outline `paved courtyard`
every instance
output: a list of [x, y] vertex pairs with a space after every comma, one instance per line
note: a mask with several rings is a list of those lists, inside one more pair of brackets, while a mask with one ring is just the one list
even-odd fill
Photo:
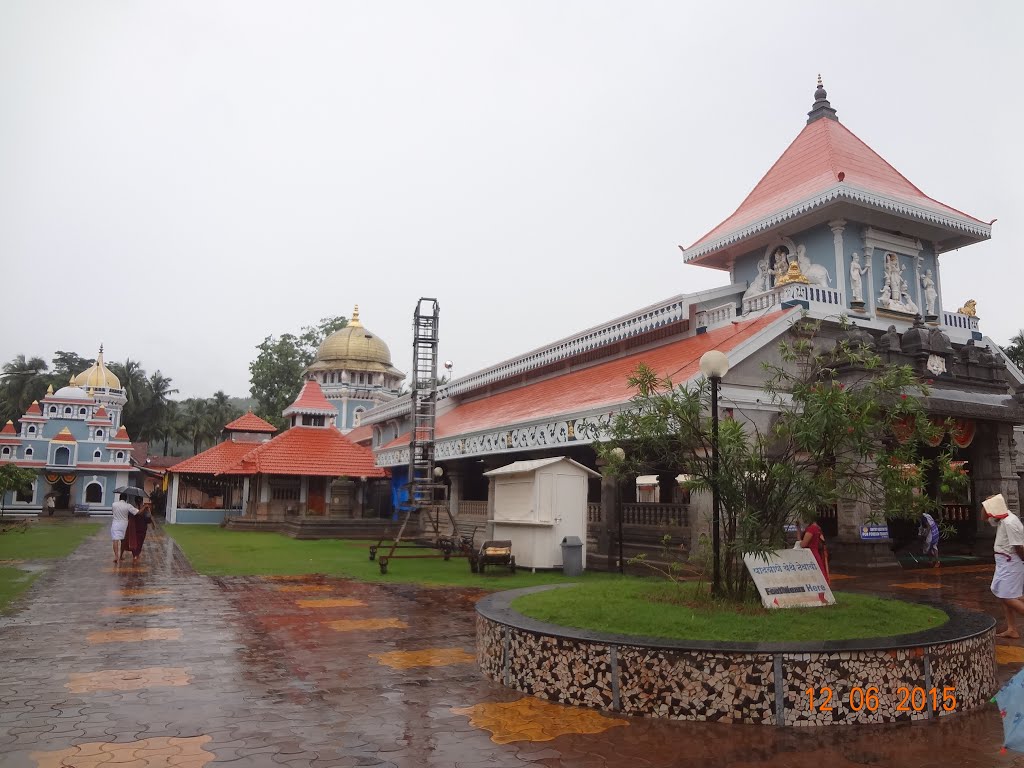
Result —
[[[102, 531], [41, 577], [13, 615], [0, 619], [0, 766], [140, 768], [148, 766], [316, 767], [341, 766], [621, 766], [846, 767], [853, 766], [1024, 766], [1024, 755], [1000, 754], [1001, 724], [996, 708], [913, 726], [846, 727], [812, 731], [630, 719], [539, 701], [484, 681], [474, 665], [474, 591], [366, 584], [330, 578], [210, 578], [197, 575], [167, 536], [149, 540], [142, 566], [112, 568], [107, 531]], [[842, 579], [839, 587], [939, 598], [988, 612], [999, 609], [987, 590], [991, 567], [978, 565]], [[1024, 648], [1016, 644], [999, 647], [1000, 672], [1005, 679], [1024, 664]]]

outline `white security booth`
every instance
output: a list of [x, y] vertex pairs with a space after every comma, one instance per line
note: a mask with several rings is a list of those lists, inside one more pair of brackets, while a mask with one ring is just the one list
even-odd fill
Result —
[[553, 457], [544, 459], [521, 461], [484, 473], [491, 481], [491, 502], [489, 506], [489, 538], [496, 540], [511, 540], [513, 554], [519, 567], [548, 569], [562, 567], [562, 539], [573, 535], [584, 542], [583, 565], [586, 566], [586, 540], [588, 479], [600, 474], [566, 457]]

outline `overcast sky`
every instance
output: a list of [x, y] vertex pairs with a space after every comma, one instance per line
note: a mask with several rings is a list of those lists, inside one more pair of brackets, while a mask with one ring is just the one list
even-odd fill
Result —
[[983, 331], [1002, 342], [1024, 326], [1024, 164], [1021, 147], [1024, 2], [907, 2], [807, 3], [557, 2], [108, 2], [3, 0], [0, 14], [0, 363], [20, 353], [48, 358], [59, 348], [92, 357], [102, 341], [109, 360], [130, 357], [173, 378], [183, 396], [248, 395], [248, 365], [260, 340], [360, 306], [363, 322], [390, 345], [397, 368], [410, 369], [412, 312], [419, 296], [438, 297], [441, 307], [441, 356], [453, 360], [457, 377], [674, 294], [723, 285], [725, 273], [682, 264], [678, 244], [688, 245], [729, 215], [804, 125], [819, 71], [842, 122], [930, 196], [994, 224], [992, 240], [943, 257], [944, 309], [975, 297]]

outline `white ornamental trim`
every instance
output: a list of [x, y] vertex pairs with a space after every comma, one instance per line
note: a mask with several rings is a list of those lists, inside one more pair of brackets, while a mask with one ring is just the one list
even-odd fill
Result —
[[962, 231], [986, 239], [991, 238], [991, 226], [960, 217], [917, 206], [898, 199], [863, 190], [845, 183], [841, 183], [819, 194], [800, 201], [786, 208], [718, 238], [706, 244], [683, 251], [684, 263], [745, 239], [779, 224], [839, 199], [870, 205], [935, 224]]

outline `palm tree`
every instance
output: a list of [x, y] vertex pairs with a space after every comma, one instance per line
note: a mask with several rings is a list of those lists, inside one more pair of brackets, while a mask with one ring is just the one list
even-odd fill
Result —
[[145, 421], [145, 413], [148, 406], [148, 383], [145, 372], [140, 363], [129, 359], [122, 363], [110, 363], [108, 367], [118, 378], [124, 391], [127, 401], [122, 411], [122, 423], [134, 439], [142, 439]]
[[240, 410], [231, 404], [229, 396], [221, 390], [216, 392], [209, 400], [211, 425], [218, 429], [218, 430], [236, 418], [241, 415]]
[[183, 428], [183, 436], [191, 441], [194, 454], [200, 453], [206, 441], [212, 441], [217, 435], [219, 428], [214, 426], [211, 419], [212, 411], [210, 401], [202, 398], [188, 398], [183, 404], [181, 415], [181, 421]]
[[1010, 340], [1009, 344], [1002, 348], [1004, 352], [1019, 369], [1024, 370], [1024, 330], [1021, 330], [1014, 336]]
[[26, 358], [25, 354], [20, 354], [3, 366], [3, 372], [0, 377], [0, 416], [4, 420], [18, 420], [25, 412], [32, 401], [43, 396], [46, 384], [42, 373], [48, 370], [47, 363], [40, 357]]
[[165, 437], [165, 452], [167, 447], [166, 433], [168, 421], [167, 412], [170, 402], [169, 395], [177, 393], [177, 389], [171, 387], [172, 379], [163, 375], [158, 369], [146, 382], [147, 404], [143, 417], [140, 432], [140, 439], [149, 440]]

